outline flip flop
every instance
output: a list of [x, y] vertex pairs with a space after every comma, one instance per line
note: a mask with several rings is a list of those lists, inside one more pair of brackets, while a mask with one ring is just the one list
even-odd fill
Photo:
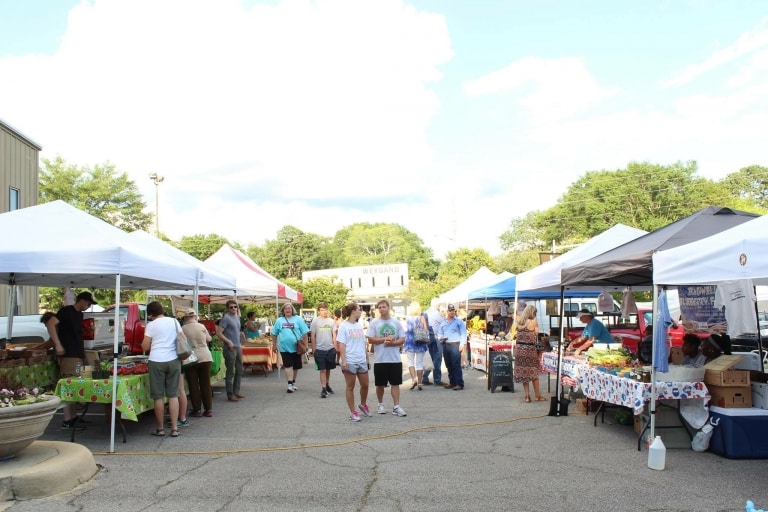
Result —
[[548, 400], [544, 397], [540, 396], [535, 398], [536, 401], [546, 401]]
[[178, 430], [176, 429], [172, 430], [170, 436], [173, 437], [179, 437], [180, 434]]
[[164, 429], [157, 429], [149, 433], [153, 436], [162, 437], [163, 437], [166, 435]]

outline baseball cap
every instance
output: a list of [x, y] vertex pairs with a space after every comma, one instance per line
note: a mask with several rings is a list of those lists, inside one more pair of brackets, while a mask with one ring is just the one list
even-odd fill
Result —
[[82, 300], [88, 301], [90, 305], [97, 304], [92, 295], [90, 292], [80, 292], [76, 297], [76, 302]]
[[453, 304], [448, 304], [447, 306], [447, 310], [450, 311], [456, 311], [455, 305]]

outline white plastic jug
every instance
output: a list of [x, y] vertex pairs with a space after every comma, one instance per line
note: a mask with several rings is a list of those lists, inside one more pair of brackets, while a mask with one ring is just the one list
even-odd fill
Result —
[[662, 441], [660, 436], [656, 436], [649, 448], [648, 457], [648, 468], [656, 470], [663, 470], [665, 466], [666, 448]]

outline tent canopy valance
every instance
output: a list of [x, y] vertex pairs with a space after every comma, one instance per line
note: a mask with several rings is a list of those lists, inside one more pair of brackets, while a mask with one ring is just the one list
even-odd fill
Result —
[[[0, 249], [0, 281], [6, 284], [60, 287], [95, 288], [115, 288], [116, 276], [120, 276], [120, 287], [138, 289], [162, 286], [177, 289], [198, 286], [199, 274], [197, 265], [148, 250], [125, 232], [62, 201], [55, 201], [0, 214], [0, 229], [6, 241]], [[233, 286], [232, 278], [225, 278], [209, 284], [216, 286]]]
[[683, 219], [674, 222], [579, 264], [561, 269], [562, 284], [566, 286], [653, 286], [652, 256], [654, 252], [685, 245], [720, 232], [756, 218], [757, 214], [716, 206], [709, 206]]

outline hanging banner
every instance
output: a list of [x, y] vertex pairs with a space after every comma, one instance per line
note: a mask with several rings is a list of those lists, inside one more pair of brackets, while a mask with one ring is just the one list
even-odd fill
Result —
[[715, 301], [717, 285], [699, 285], [697, 286], [678, 286], [678, 293], [682, 324], [686, 332], [697, 333], [722, 334], [727, 331], [727, 325], [723, 309], [715, 307]]

